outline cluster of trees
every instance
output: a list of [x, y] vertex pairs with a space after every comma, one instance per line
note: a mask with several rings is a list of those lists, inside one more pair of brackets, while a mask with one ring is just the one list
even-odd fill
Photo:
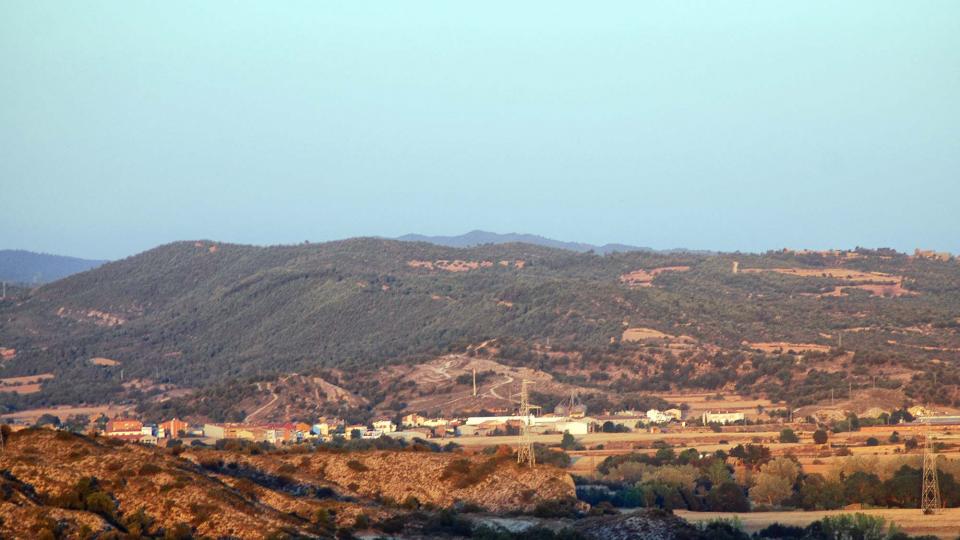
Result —
[[[829, 476], [804, 472], [800, 464], [792, 457], [771, 457], [769, 449], [761, 445], [748, 444], [735, 447], [729, 454], [719, 451], [709, 454], [701, 454], [694, 449], [687, 449], [678, 454], [668, 448], [662, 448], [654, 455], [634, 454], [610, 457], [598, 467], [599, 481], [589, 483], [579, 480], [578, 496], [594, 505], [604, 502], [623, 507], [653, 507], [702, 511], [729, 511], [742, 512], [760, 508], [800, 508], [806, 510], [831, 510], [857, 503], [867, 505], [912, 508], [919, 507], [921, 470], [906, 463], [892, 472], [878, 470], [875, 464], [865, 464], [855, 459], [850, 462], [851, 469]], [[938, 472], [942, 499], [947, 507], [960, 505], [960, 487], [953, 474], [941, 468]], [[738, 464], [736, 476], [733, 465]]]

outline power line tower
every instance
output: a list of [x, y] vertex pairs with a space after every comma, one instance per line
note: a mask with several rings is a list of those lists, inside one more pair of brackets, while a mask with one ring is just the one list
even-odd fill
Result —
[[936, 460], [937, 456], [934, 451], [933, 439], [928, 431], [926, 438], [923, 465], [923, 477], [922, 486], [921, 509], [923, 514], [935, 514], [940, 512], [942, 508], [938, 482], [937, 469]]
[[521, 421], [520, 431], [518, 439], [517, 458], [519, 464], [529, 463], [532, 468], [535, 464], [535, 458], [530, 429], [532, 421], [532, 415], [534, 410], [539, 407], [530, 405], [529, 400], [529, 381], [523, 379], [521, 384], [519, 414]]

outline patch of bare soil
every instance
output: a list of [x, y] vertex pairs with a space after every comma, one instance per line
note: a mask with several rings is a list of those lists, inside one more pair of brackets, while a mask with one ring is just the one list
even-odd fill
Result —
[[95, 365], [102, 366], [115, 366], [120, 365], [121, 362], [111, 359], [103, 357], [95, 357], [89, 359], [89, 362]]
[[790, 353], [800, 354], [807, 352], [829, 352], [832, 348], [827, 345], [804, 343], [774, 342], [744, 342], [742, 343], [750, 348], [761, 352], [773, 354]]
[[[394, 386], [398, 388], [394, 397], [407, 403], [407, 410], [439, 411], [446, 414], [462, 411], [496, 410], [511, 411], [515, 408], [521, 380], [529, 380], [534, 390], [545, 393], [568, 395], [575, 387], [555, 381], [551, 375], [534, 369], [508, 366], [491, 359], [457, 354], [451, 354], [414, 366], [393, 366], [384, 373], [384, 380], [399, 381]], [[477, 394], [473, 396], [472, 377], [474, 369], [480, 375]], [[466, 384], [457, 383], [457, 377], [468, 376]]]
[[629, 286], [642, 287], [650, 287], [655, 278], [662, 273], [669, 272], [685, 272], [690, 270], [690, 266], [669, 266], [665, 267], [659, 267], [651, 269], [640, 269], [624, 274], [619, 277], [620, 282]]
[[26, 423], [32, 424], [41, 416], [45, 414], [51, 414], [65, 420], [69, 416], [82, 414], [87, 415], [92, 419], [96, 418], [103, 414], [110, 418], [118, 416], [124, 416], [134, 409], [132, 405], [112, 405], [82, 406], [66, 406], [31, 409], [0, 415], [0, 419], [9, 420], [15, 420]]
[[[416, 260], [411, 260], [406, 263], [408, 267], [429, 270], [441, 270], [449, 272], [466, 272], [483, 268], [490, 268], [494, 266], [495, 262], [486, 260], [475, 261], [457, 260], [438, 260], [434, 261]], [[525, 265], [525, 261], [521, 260], [513, 261], [500, 261], [496, 263], [503, 267], [513, 267], [521, 270]]]

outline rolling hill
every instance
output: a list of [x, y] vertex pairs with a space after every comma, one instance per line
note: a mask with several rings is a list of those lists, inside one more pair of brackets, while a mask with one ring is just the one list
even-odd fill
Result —
[[20, 250], [0, 250], [0, 281], [26, 285], [39, 285], [58, 280], [70, 275], [95, 268], [108, 261], [92, 260]]
[[644, 251], [654, 251], [650, 248], [634, 246], [623, 244], [613, 244], [595, 245], [584, 243], [562, 241], [548, 238], [539, 235], [512, 233], [503, 234], [479, 230], [474, 230], [464, 234], [455, 236], [432, 236], [416, 234], [408, 234], [397, 238], [398, 240], [412, 242], [424, 242], [448, 247], [467, 248], [490, 244], [524, 243], [534, 245], [583, 253], [591, 251], [600, 254], [605, 254], [617, 252]]
[[[598, 406], [643, 402], [651, 393], [687, 389], [762, 394], [800, 406], [829, 398], [830, 392], [874, 386], [896, 390], [906, 398], [952, 405], [960, 380], [960, 263], [910, 257], [888, 250], [815, 253], [718, 254], [634, 252], [599, 255], [526, 244], [492, 244], [460, 249], [415, 242], [360, 238], [320, 244], [258, 247], [203, 241], [173, 243], [40, 287], [0, 303], [1, 403], [8, 410], [57, 404], [121, 402], [210, 417], [242, 418], [272, 384], [291, 374], [317, 377], [316, 388], [337, 387], [356, 396], [357, 408], [367, 413], [396, 411], [438, 388], [421, 386], [411, 374], [419, 366], [447, 354], [484, 358], [510, 369], [529, 368], [550, 377], [558, 389], [578, 388], [593, 395]], [[44, 379], [30, 387], [7, 382], [7, 378], [43, 374]], [[301, 396], [289, 400], [286, 414], [296, 414]]]

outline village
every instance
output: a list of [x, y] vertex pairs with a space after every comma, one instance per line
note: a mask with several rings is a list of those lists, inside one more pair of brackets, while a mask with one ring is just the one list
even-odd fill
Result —
[[[525, 423], [529, 433], [541, 435], [562, 434], [581, 436], [591, 433], [627, 433], [639, 431], [652, 433], [685, 428], [689, 422], [698, 426], [741, 424], [746, 420], [743, 412], [705, 412], [692, 418], [686, 418], [680, 409], [636, 411], [626, 410], [590, 416], [582, 405], [558, 406], [555, 412], [542, 415], [469, 416], [449, 418], [440, 417], [432, 418], [412, 413], [392, 418], [378, 417], [366, 424], [352, 424], [338, 418], [323, 418], [311, 423], [299, 421], [252, 423], [191, 423], [176, 417], [156, 424], [122, 416], [90, 423], [86, 433], [144, 444], [165, 446], [175, 440], [197, 444], [214, 444], [221, 440], [241, 440], [282, 445], [307, 441], [329, 442], [337, 438], [346, 440], [390, 438], [404, 441], [509, 436], [518, 434]], [[36, 422], [47, 427], [68, 429], [66, 424], [51, 419]], [[28, 425], [23, 422], [11, 424], [14, 429]]]

